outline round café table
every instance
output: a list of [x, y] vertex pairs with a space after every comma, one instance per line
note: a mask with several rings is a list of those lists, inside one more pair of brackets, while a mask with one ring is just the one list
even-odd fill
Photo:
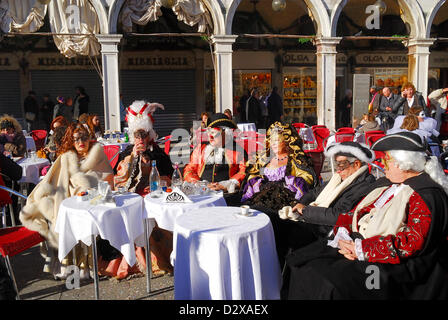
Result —
[[40, 181], [40, 170], [46, 166], [51, 165], [48, 159], [36, 157], [37, 158], [17, 158], [16, 163], [22, 167], [22, 178], [17, 182], [22, 183], [29, 183], [38, 184]]
[[176, 220], [174, 230], [174, 241], [172, 257], [172, 263], [174, 267], [174, 281], [175, 299], [186, 300], [242, 300], [280, 299], [281, 273], [277, 255], [273, 230], [269, 217], [264, 213], [250, 209], [251, 216], [241, 216], [239, 207], [212, 207], [210, 208], [201, 208], [180, 216]]

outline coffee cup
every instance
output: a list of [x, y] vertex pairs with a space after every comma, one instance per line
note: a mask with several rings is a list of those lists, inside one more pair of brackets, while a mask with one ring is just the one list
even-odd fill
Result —
[[241, 211], [241, 215], [246, 216], [250, 215], [249, 214], [249, 210], [251, 208], [247, 205], [243, 205], [240, 207]]

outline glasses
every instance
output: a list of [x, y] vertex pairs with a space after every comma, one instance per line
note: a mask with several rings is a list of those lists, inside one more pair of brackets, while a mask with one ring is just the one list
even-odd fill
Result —
[[134, 135], [134, 138], [137, 139], [144, 139], [148, 137], [149, 135], [149, 133], [145, 131], [138, 131], [140, 132], [136, 132]]
[[88, 137], [84, 135], [83, 135], [76, 137], [74, 135], [73, 139], [75, 143], [82, 142], [84, 142], [88, 140]]
[[335, 161], [336, 168], [340, 171], [342, 171], [348, 168], [348, 167], [353, 163], [347, 160], [343, 160], [341, 161]]

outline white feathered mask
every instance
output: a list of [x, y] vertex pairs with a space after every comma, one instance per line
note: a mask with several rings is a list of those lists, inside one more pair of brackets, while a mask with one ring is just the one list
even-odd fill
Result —
[[150, 140], [154, 140], [157, 139], [157, 135], [153, 128], [154, 119], [152, 115], [157, 108], [164, 110], [164, 105], [157, 103], [150, 103], [143, 100], [139, 100], [133, 102], [127, 109], [126, 122], [127, 120], [129, 131], [129, 139], [132, 144], [134, 144], [134, 132], [140, 129], [142, 129], [149, 133]]

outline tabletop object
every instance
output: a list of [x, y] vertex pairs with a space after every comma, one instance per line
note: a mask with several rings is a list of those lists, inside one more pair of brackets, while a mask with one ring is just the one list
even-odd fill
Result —
[[280, 299], [281, 273], [276, 250], [273, 230], [269, 217], [261, 212], [251, 209], [249, 216], [242, 216], [240, 207], [216, 207], [212, 208], [202, 208], [188, 213], [177, 218], [174, 230], [174, 241], [172, 257], [172, 263], [174, 267], [175, 299], [196, 300], [241, 300]]
[[237, 125], [239, 130], [243, 132], [249, 131], [253, 131], [255, 132], [257, 131], [255, 123], [238, 123]]
[[190, 195], [189, 198], [192, 202], [182, 203], [168, 203], [163, 201], [164, 197], [162, 196], [158, 198], [152, 198], [149, 193], [145, 198], [145, 217], [155, 219], [159, 227], [169, 231], [173, 231], [175, 222], [176, 219], [183, 214], [200, 208], [219, 206], [227, 206], [222, 193], [218, 193], [213, 195]]

